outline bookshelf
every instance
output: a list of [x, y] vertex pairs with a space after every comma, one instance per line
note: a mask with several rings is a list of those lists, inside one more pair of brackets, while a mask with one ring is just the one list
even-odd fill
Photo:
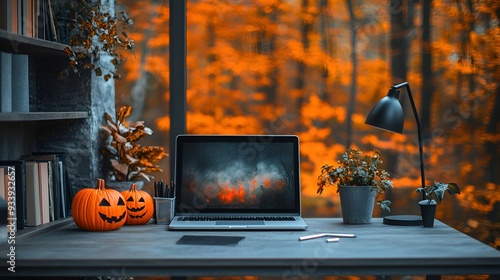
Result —
[[67, 56], [64, 51], [64, 48], [68, 46], [60, 43], [44, 40], [39, 39], [13, 33], [0, 29], [0, 49], [6, 52], [15, 53], [26, 54], [34, 56], [40, 56], [51, 55], [63, 57]]
[[[97, 177], [103, 178], [98, 150], [100, 139], [99, 129], [103, 119], [104, 112], [114, 113], [114, 81], [105, 82], [101, 77], [97, 77], [90, 71], [82, 71], [78, 74], [70, 74], [67, 78], [59, 79], [60, 72], [67, 67], [69, 61], [65, 49], [67, 45], [57, 42], [34, 38], [0, 29], [0, 52], [11, 54], [22, 54], [28, 56], [28, 71], [29, 111], [14, 111], [0, 112], [0, 161], [13, 161], [18, 160], [23, 156], [30, 155], [34, 153], [61, 153], [65, 154], [68, 177], [73, 194], [83, 187], [93, 186]], [[20, 234], [33, 231], [32, 227], [25, 227]], [[38, 231], [47, 226], [37, 226]], [[57, 224], [55, 220], [52, 224]]]
[[90, 115], [86, 112], [28, 112], [22, 113], [24, 112], [0, 113], [0, 122], [8, 122], [31, 121], [53, 120], [76, 119], [85, 119]]

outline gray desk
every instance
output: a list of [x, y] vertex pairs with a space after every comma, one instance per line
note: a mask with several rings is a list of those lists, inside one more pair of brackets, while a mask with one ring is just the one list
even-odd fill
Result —
[[[310, 229], [296, 232], [283, 231], [265, 232], [259, 231], [225, 232], [183, 232], [167, 231], [165, 225], [150, 224], [139, 226], [125, 226], [116, 231], [108, 232], [85, 232], [78, 229], [72, 222], [60, 228], [37, 235], [16, 240], [16, 274], [7, 271], [5, 267], [0, 271], [0, 276], [30, 276], [35, 275], [58, 276], [93, 276], [97, 275], [124, 276], [166, 275], [175, 276], [214, 276], [247, 275], [278, 276], [282, 279], [307, 275], [431, 275], [500, 274], [500, 251], [488, 246], [437, 221], [434, 228], [389, 226], [383, 224], [381, 219], [377, 218], [367, 225], [343, 225], [340, 219], [306, 219]], [[236, 246], [179, 245], [175, 242], [184, 235], [245, 236]], [[300, 236], [323, 232], [354, 233], [358, 238], [342, 239], [336, 243], [327, 243], [324, 238], [306, 241], [298, 241]], [[2, 252], [1, 261], [4, 266], [6, 254]]]

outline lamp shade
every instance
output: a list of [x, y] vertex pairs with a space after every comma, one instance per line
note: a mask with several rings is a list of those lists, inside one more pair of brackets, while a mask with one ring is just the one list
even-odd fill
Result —
[[391, 88], [386, 96], [377, 103], [372, 109], [369, 113], [366, 119], [365, 123], [376, 127], [394, 132], [401, 133], [403, 132], [404, 117], [403, 110], [401, 104], [398, 99], [399, 95], [399, 91], [397, 89]]

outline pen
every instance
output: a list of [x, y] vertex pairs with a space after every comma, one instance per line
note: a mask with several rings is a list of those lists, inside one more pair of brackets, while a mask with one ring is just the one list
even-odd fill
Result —
[[167, 197], [168, 199], [170, 191], [170, 187], [167, 183], [165, 186], [165, 190], [164, 197]]
[[164, 184], [162, 180], [160, 180], [158, 184], [159, 184], [158, 193], [158, 194], [160, 197], [164, 197]]
[[170, 192], [169, 197], [174, 198], [175, 196], [175, 189], [174, 182], [175, 181], [171, 180], [170, 185]]
[[[347, 238], [353, 238], [357, 237], [353, 234], [345, 234], [327, 233], [319, 233], [321, 234], [317, 234], [299, 237], [300, 242], [301, 241], [308, 240], [316, 238], [324, 237], [328, 237]], [[333, 239], [330, 241], [326, 240], [329, 242], [339, 241], [334, 239]]]

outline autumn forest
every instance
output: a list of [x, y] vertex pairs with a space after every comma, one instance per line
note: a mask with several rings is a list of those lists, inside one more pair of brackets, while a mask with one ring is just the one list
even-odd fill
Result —
[[[388, 132], [366, 125], [365, 120], [369, 111], [387, 92], [391, 86], [405, 81], [409, 83], [417, 106], [423, 132], [427, 184], [437, 181], [458, 183], [463, 193], [446, 199], [438, 206], [437, 218], [493, 247], [500, 248], [500, 0], [429, 0], [425, 1], [375, 0], [187, 0], [187, 132], [197, 134], [295, 134], [300, 137], [301, 153], [301, 177], [304, 217], [340, 217], [339, 199], [335, 189], [329, 188], [320, 195], [316, 194], [318, 176], [324, 163], [334, 164], [348, 147], [354, 146], [366, 151], [377, 149], [381, 151], [384, 167], [390, 174], [395, 186], [386, 196], [392, 200], [392, 214], [418, 214], [417, 202], [421, 196], [414, 191], [420, 184], [420, 176], [417, 135], [415, 120], [406, 91], [402, 88], [400, 98], [405, 114], [405, 126], [402, 134]], [[116, 105], [133, 105], [132, 120], [144, 120], [155, 132], [148, 142], [169, 148], [169, 3], [165, 0], [134, 1], [118, 0], [119, 9], [125, 9], [134, 22], [129, 34], [136, 44], [134, 52], [124, 52], [126, 60], [120, 67], [121, 80], [116, 81]], [[168, 158], [163, 161], [163, 169], [169, 170]], [[375, 215], [382, 216], [388, 214], [376, 209]]]

